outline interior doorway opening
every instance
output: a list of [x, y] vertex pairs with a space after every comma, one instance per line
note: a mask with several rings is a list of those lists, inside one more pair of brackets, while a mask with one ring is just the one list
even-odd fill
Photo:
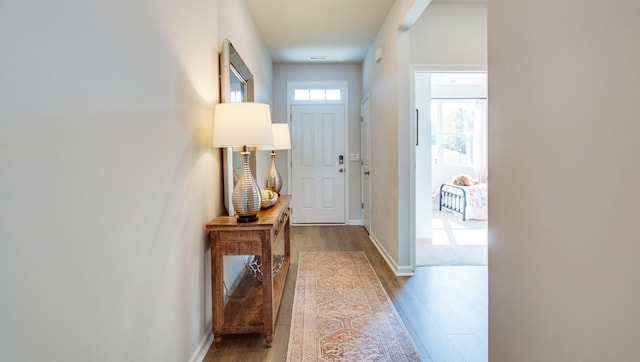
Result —
[[[487, 195], [488, 191], [487, 160], [487, 71], [445, 71], [416, 71], [414, 82], [416, 115], [415, 178], [415, 266], [487, 265]], [[455, 178], [462, 175], [470, 178], [464, 185], [451, 185]]]

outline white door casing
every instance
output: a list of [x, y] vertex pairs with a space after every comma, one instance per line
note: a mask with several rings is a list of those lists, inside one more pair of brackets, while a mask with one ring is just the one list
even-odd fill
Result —
[[345, 190], [346, 168], [349, 159], [345, 156], [345, 110], [343, 105], [291, 105], [292, 156], [292, 211], [291, 215], [293, 223], [345, 223]]
[[361, 188], [362, 192], [362, 215], [363, 225], [367, 232], [371, 233], [371, 199], [370, 190], [371, 188], [370, 181], [370, 103], [369, 96], [366, 96], [361, 105], [361, 179], [362, 184]]

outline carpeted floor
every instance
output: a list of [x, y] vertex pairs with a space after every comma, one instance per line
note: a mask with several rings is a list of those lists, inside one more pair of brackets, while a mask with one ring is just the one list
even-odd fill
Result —
[[417, 239], [416, 246], [416, 266], [455, 266], [466, 265], [470, 266], [487, 265], [487, 220], [472, 220], [462, 221], [460, 215], [455, 215], [449, 212], [434, 210], [432, 224], [433, 239]]
[[296, 283], [288, 350], [287, 361], [422, 361], [405, 326], [379, 280], [364, 252], [301, 252]]

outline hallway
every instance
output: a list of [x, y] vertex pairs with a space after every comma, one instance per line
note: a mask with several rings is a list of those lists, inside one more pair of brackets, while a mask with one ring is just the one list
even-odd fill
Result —
[[364, 228], [357, 226], [291, 226], [292, 260], [277, 321], [276, 332], [272, 348], [264, 349], [262, 335], [226, 336], [221, 348], [211, 347], [204, 361], [282, 361], [286, 358], [292, 307], [298, 264], [298, 256], [301, 251], [352, 251], [363, 250], [366, 254], [407, 327], [424, 361], [486, 361], [488, 357], [487, 267], [483, 266], [433, 267], [418, 267], [414, 277], [395, 277], [370, 240]]

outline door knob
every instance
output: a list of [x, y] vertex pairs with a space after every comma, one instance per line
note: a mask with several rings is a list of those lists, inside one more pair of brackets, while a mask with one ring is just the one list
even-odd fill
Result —
[[365, 170], [364, 175], [370, 175], [370, 171], [366, 171]]
[[339, 171], [340, 172], [342, 172], [340, 173], [344, 172], [345, 169], [344, 168], [340, 168]]

